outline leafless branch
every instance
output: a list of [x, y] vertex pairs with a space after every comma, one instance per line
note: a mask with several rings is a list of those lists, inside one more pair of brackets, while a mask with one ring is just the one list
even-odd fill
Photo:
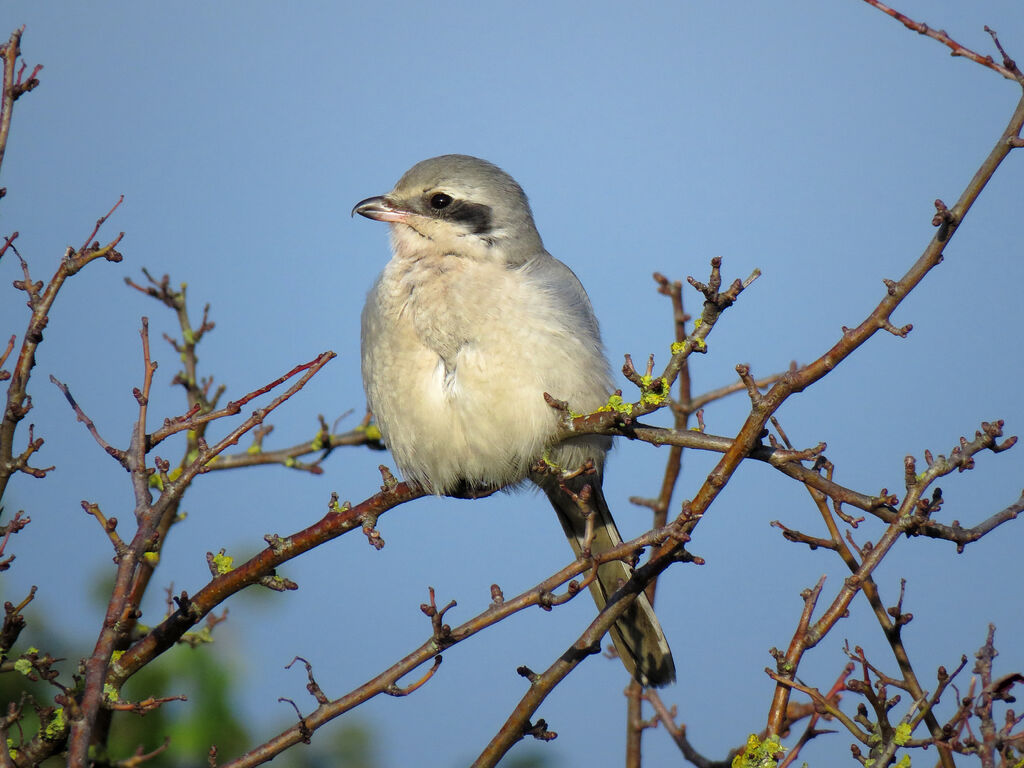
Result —
[[938, 41], [950, 49], [952, 56], [958, 56], [966, 58], [999, 73], [1005, 78], [1024, 83], [1020, 71], [1013, 62], [1007, 58], [993, 32], [986, 27], [992, 36], [1003, 57], [1004, 61], [1003, 65], [996, 63], [992, 56], [980, 54], [960, 44], [954, 40], [943, 30], [936, 30], [924, 23], [915, 21], [907, 16], [889, 7], [878, 0], [864, 0], [869, 4], [896, 19], [909, 29]]

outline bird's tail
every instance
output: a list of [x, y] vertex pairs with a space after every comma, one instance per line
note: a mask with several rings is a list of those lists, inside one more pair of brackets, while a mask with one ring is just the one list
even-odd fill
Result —
[[[667, 640], [650, 602], [642, 591], [609, 632], [615, 647], [626, 668], [635, 679], [645, 686], [661, 687], [675, 681], [675, 666]], [[597, 555], [621, 544], [622, 540], [603, 495], [599, 479], [584, 475], [570, 481], [569, 488], [577, 493], [585, 485], [591, 485], [590, 501], [594, 516], [593, 537], [590, 543], [591, 555]], [[586, 542], [586, 519], [574, 500], [561, 489], [545, 483], [545, 490], [554, 508], [575, 554], [579, 557]], [[590, 584], [591, 593], [599, 610], [603, 610], [609, 598], [632, 574], [632, 567], [619, 560], [613, 560], [599, 566], [597, 578]]]

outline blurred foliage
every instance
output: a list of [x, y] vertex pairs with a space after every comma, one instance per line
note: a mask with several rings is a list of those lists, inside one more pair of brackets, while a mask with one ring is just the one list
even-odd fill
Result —
[[[139, 749], [149, 753], [169, 739], [168, 749], [143, 764], [155, 768], [201, 768], [206, 765], [210, 744], [217, 744], [220, 763], [230, 760], [291, 723], [284, 719], [268, 731], [253, 732], [239, 715], [236, 671], [230, 661], [230, 648], [216, 643], [192, 648], [184, 645], [173, 648], [130, 680], [121, 692], [123, 700], [136, 701], [150, 697], [187, 695], [187, 702], [172, 701], [142, 716], [129, 712], [114, 712], [108, 754], [111, 761], [128, 759]], [[375, 731], [365, 722], [352, 718], [333, 723], [316, 733], [311, 745], [298, 745], [276, 758], [273, 764], [289, 768], [380, 768]], [[68, 684], [81, 656], [89, 650], [60, 638], [44, 628], [53, 627], [58, 616], [46, 616], [35, 612], [24, 635], [12, 650], [13, 657], [31, 644], [66, 660], [60, 666], [62, 683]], [[44, 705], [51, 704], [57, 689], [13, 672], [0, 675], [0, 709], [27, 696], [21, 727], [29, 738], [40, 725], [32, 707], [32, 699]], [[56, 756], [43, 763], [44, 768], [56, 768], [64, 764], [63, 757]], [[511, 766], [544, 768], [541, 762], [514, 762]]]
[[124, 699], [136, 701], [152, 696], [186, 695], [188, 702], [170, 702], [143, 716], [125, 712], [115, 712], [108, 751], [112, 759], [123, 759], [141, 747], [146, 753], [159, 746], [167, 735], [171, 737], [168, 749], [148, 764], [154, 767], [196, 764], [197, 759], [204, 762], [211, 744], [217, 745], [220, 755], [226, 758], [244, 752], [251, 738], [232, 707], [232, 680], [229, 666], [219, 657], [224, 655], [221, 650], [204, 646], [193, 648], [185, 646], [172, 649], [129, 681], [121, 693]]

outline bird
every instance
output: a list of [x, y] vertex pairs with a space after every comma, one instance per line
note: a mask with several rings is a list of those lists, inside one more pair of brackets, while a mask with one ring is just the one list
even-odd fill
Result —
[[[577, 558], [587, 547], [586, 517], [573, 497], [590, 487], [589, 502], [594, 520], [589, 550], [594, 556], [623, 543], [600, 487], [611, 437], [586, 434], [558, 440], [561, 415], [544, 396], [565, 402], [572, 412], [589, 413], [606, 404], [615, 389], [591, 301], [573, 270], [546, 252], [524, 190], [511, 176], [488, 160], [452, 153], [423, 160], [408, 170], [389, 193], [359, 201], [351, 213], [389, 224], [392, 255], [370, 290], [361, 317], [361, 372], [369, 409], [404, 479], [434, 494], [463, 496], [516, 488], [532, 482], [546, 492]], [[627, 671], [644, 686], [664, 686], [675, 680], [674, 662], [666, 637], [647, 597], [642, 591], [609, 632]], [[600, 565], [590, 589], [599, 611], [633, 572], [629, 563], [614, 560]]]

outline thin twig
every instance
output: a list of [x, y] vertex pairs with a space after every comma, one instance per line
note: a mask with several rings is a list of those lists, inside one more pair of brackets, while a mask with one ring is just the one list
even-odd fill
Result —
[[943, 30], [936, 30], [924, 23], [918, 22], [886, 5], [878, 0], [864, 0], [865, 2], [899, 21], [909, 29], [938, 41], [950, 49], [952, 56], [962, 56], [997, 72], [1007, 79], [1020, 81], [1020, 72], [995, 62], [992, 56], [982, 55], [962, 45], [954, 40]]

